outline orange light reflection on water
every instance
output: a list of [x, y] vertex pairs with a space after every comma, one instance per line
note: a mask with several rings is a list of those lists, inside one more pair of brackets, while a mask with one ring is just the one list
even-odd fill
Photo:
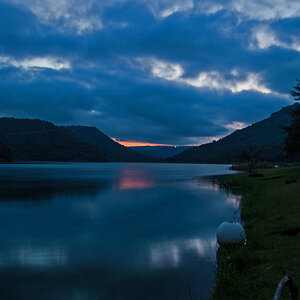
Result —
[[144, 189], [153, 187], [155, 185], [153, 181], [149, 180], [142, 179], [136, 178], [122, 178], [119, 184], [119, 188], [120, 190], [133, 189]]
[[120, 190], [137, 189], [143, 189], [150, 188], [155, 186], [155, 181], [152, 179], [146, 177], [144, 173], [140, 170], [134, 169], [127, 169], [123, 170], [122, 175], [120, 179], [119, 184], [118, 186]]

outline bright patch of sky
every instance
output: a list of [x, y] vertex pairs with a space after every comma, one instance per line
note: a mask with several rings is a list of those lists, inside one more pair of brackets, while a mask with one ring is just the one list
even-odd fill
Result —
[[272, 91], [263, 84], [261, 78], [260, 74], [250, 73], [246, 74], [244, 80], [236, 70], [231, 70], [230, 74], [233, 75], [231, 79], [226, 79], [224, 75], [217, 71], [202, 71], [194, 78], [189, 78], [183, 77], [184, 71], [182, 67], [178, 64], [161, 61], [155, 59], [151, 59], [145, 62], [151, 65], [151, 71], [153, 76], [167, 80], [185, 84], [198, 88], [202, 89], [203, 88], [215, 90], [229, 90], [233, 93], [238, 93], [251, 90], [267, 94], [272, 93]]
[[234, 121], [234, 122], [227, 124], [223, 125], [225, 126], [225, 128], [232, 130], [239, 130], [245, 128], [247, 126], [244, 122]]
[[8, 56], [0, 56], [0, 68], [13, 66], [13, 67], [22, 69], [26, 71], [36, 69], [52, 69], [58, 71], [59, 71], [63, 69], [71, 69], [71, 65], [69, 61], [61, 58], [53, 57], [29, 57], [21, 59], [18, 59], [18, 60]]
[[273, 46], [289, 49], [294, 50], [300, 52], [300, 38], [294, 36], [290, 37], [290, 42], [286, 42], [282, 41], [277, 37], [275, 32], [268, 26], [264, 25], [266, 26], [258, 26], [260, 27], [254, 29], [253, 33], [254, 45], [251, 45], [252, 47], [256, 45], [258, 48], [262, 49], [266, 49]]

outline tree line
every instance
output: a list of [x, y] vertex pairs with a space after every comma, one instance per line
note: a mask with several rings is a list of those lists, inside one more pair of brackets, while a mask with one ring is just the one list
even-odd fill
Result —
[[[288, 158], [295, 160], [299, 160], [300, 158], [300, 105], [297, 105], [296, 108], [290, 111], [291, 119], [291, 125], [283, 128], [287, 134], [286, 138], [285, 139], [285, 148], [287, 155]], [[300, 80], [296, 78], [297, 82], [296, 85], [295, 85], [290, 93], [294, 98], [295, 102], [300, 100]]]

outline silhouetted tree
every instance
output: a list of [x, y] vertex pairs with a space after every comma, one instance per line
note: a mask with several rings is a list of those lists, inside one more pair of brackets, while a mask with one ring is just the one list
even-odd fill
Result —
[[239, 156], [242, 161], [246, 161], [248, 165], [248, 169], [249, 173], [251, 173], [255, 167], [258, 161], [258, 154], [257, 149], [254, 145], [250, 145], [247, 149], [243, 149], [239, 154]]
[[300, 100], [300, 80], [298, 79], [296, 79], [297, 83], [295, 87], [294, 85], [293, 89], [295, 89], [290, 92], [293, 97], [294, 97], [296, 101], [299, 100]]
[[[287, 157], [291, 158], [298, 159], [300, 158], [300, 105], [297, 105], [295, 109], [291, 110], [290, 113], [292, 120], [291, 125], [283, 128], [287, 133], [287, 135], [285, 141], [285, 148], [287, 155]], [[300, 99], [300, 80], [298, 79], [297, 78], [297, 83], [293, 88], [293, 90], [289, 93], [293, 96], [295, 101], [299, 101]]]

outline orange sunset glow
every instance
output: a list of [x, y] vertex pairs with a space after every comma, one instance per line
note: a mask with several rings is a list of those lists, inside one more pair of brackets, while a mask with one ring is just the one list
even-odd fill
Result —
[[114, 138], [112, 138], [114, 141], [124, 146], [129, 147], [146, 146], [171, 146], [173, 145], [161, 144], [152, 143], [138, 142], [122, 141], [118, 140]]

